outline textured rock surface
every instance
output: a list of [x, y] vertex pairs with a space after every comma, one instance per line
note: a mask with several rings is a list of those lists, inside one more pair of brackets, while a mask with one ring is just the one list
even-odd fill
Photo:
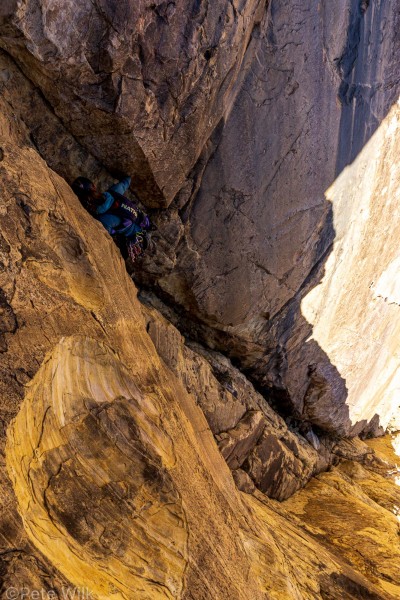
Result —
[[139, 194], [153, 205], [168, 203], [184, 183], [187, 174], [197, 159], [207, 139], [233, 100], [235, 83], [253, 30], [263, 17], [265, 3], [259, 0], [227, 3], [193, 2], [182, 0], [167, 2], [111, 2], [86, 0], [77, 7], [75, 2], [48, 3], [37, 0], [31, 0], [22, 3], [7, 2], [0, 12], [0, 45], [15, 58], [34, 83], [40, 87], [56, 113], [85, 147], [110, 169], [137, 173], [136, 185]]
[[[140, 393], [131, 377], [111, 350], [95, 340], [76, 336], [61, 340], [38, 373], [8, 435], [8, 467], [29, 535], [39, 549], [62, 571], [68, 563], [68, 578], [84, 587], [84, 576], [91, 577], [93, 594], [107, 596], [114, 588], [121, 595], [129, 595], [139, 589], [145, 596], [158, 595], [163, 590], [167, 597], [179, 597], [182, 593], [183, 574], [187, 560], [188, 527], [181, 496], [168, 472], [177, 462], [172, 441], [160, 428], [158, 402]], [[149, 565], [148, 554], [151, 547], [154, 561]]]
[[[313, 325], [313, 339], [323, 348], [347, 382], [349, 417], [353, 423], [360, 423], [353, 431], [358, 432], [367, 421], [374, 419], [385, 428], [398, 407], [398, 390], [400, 373], [398, 367], [398, 319], [399, 297], [397, 293], [399, 268], [397, 241], [399, 232], [391, 217], [397, 209], [400, 195], [400, 170], [397, 158], [400, 132], [400, 104], [396, 103], [371, 139], [353, 162], [337, 179], [326, 195], [332, 202], [336, 235], [333, 249], [326, 263], [325, 274], [320, 285], [309, 292], [302, 304], [302, 312]], [[305, 399], [305, 412], [319, 410], [316, 401], [309, 405]]]
[[[398, 13], [394, 0], [371, 2], [351, 0], [302, 6], [279, 1], [217, 4], [194, 2], [94, 2], [50, 4], [36, 0], [3, 4], [0, 17], [0, 45], [18, 64], [35, 86], [29, 91], [25, 83], [22, 101], [16, 100], [42, 154], [68, 181], [77, 174], [77, 165], [101, 180], [105, 174], [102, 166], [136, 173], [134, 188], [149, 206], [171, 206], [156, 217], [160, 229], [156, 255], [144, 259], [137, 280], [156, 287], [166, 300], [184, 308], [190, 320], [206, 324], [200, 336], [208, 344], [229, 352], [282, 411], [332, 433], [382, 432], [393, 412], [397, 362], [389, 359], [398, 352], [397, 305], [393, 274], [399, 271], [394, 241], [399, 237], [390, 217], [399, 190], [397, 173], [389, 173], [385, 156], [395, 152], [398, 137], [396, 109], [388, 114], [399, 95], [398, 49]], [[41, 103], [52, 112], [49, 125], [38, 116]], [[60, 133], [54, 149], [49, 142], [51, 131]], [[379, 336], [371, 333], [371, 323], [378, 324]], [[7, 68], [1, 78], [7, 89]], [[356, 363], [375, 367], [354, 368]]]
[[[13, 117], [8, 106], [1, 99], [0, 130], [2, 138], [1, 193], [3, 201], [0, 214], [2, 311], [1, 442], [0, 592], [3, 596], [16, 589], [19, 594], [55, 592], [60, 598], [83, 589], [94, 598], [249, 598], [354, 598], [363, 594], [380, 600], [394, 598], [378, 576], [372, 581], [351, 566], [352, 554], [346, 563], [318, 541], [279, 503], [239, 493], [196, 401], [160, 359], [147, 332], [149, 307], [143, 312], [116, 248], [101, 227], [84, 212], [66, 184], [46, 166], [29, 142], [29, 131]], [[246, 492], [252, 491], [250, 482], [238, 470], [235, 477]], [[235, 383], [225, 377], [224, 388], [232, 397]], [[171, 357], [179, 346], [170, 344]]]
[[[393, 1], [374, 3], [351, 0], [307, 6], [273, 2], [192, 3], [74, 2], [9, 1], [0, 6], [0, 369], [0, 581], [2, 597], [10, 590], [53, 590], [62, 598], [67, 587], [88, 588], [93, 598], [281, 599], [372, 598], [387, 600], [398, 597], [398, 459], [379, 457], [359, 440], [337, 442], [335, 435], [380, 430], [397, 408], [397, 230], [392, 218], [399, 196], [396, 146], [398, 142], [398, 15]], [[170, 207], [154, 213], [160, 230], [156, 254], [145, 257], [136, 279], [155, 288], [176, 310], [162, 309], [193, 341], [188, 341], [158, 313], [154, 293], [142, 307], [119, 254], [104, 230], [84, 212], [68, 187], [49, 165], [69, 182], [82, 171], [102, 183], [111, 182], [108, 170], [136, 171], [135, 188], [149, 206]], [[288, 419], [288, 426], [233, 363], [215, 349], [226, 350]], [[341, 460], [341, 464], [299, 490], [314, 474]]]
[[[216, 352], [210, 351], [196, 343], [184, 344], [184, 339], [175, 327], [160, 314], [151, 304], [172, 315], [152, 294], [142, 292], [141, 297], [146, 303], [147, 330], [160, 356], [184, 383], [188, 392], [192, 394], [204, 413], [221, 452], [230, 468], [235, 471], [239, 468], [249, 475], [254, 484], [270, 497], [282, 500], [287, 498], [306, 483], [311, 477], [337, 461], [337, 453], [333, 451], [334, 441], [326, 436], [318, 440], [319, 451], [297, 431], [290, 431], [284, 420], [276, 414], [248, 380], [231, 363], [227, 358]], [[239, 475], [241, 482], [244, 477]]]
[[[400, 590], [400, 581], [398, 573], [398, 566], [400, 555], [399, 532], [399, 518], [400, 488], [394, 483], [399, 473], [399, 459], [385, 442], [373, 445], [380, 451], [377, 457], [367, 453], [361, 460], [362, 464], [348, 461], [341, 464], [339, 469], [318, 476], [300, 493], [295, 495], [285, 503], [285, 509], [298, 517], [300, 521], [307, 525], [307, 531], [317, 538], [323, 538], [347, 560], [356, 565], [359, 570], [384, 589], [389, 596], [398, 597]], [[343, 531], [343, 519], [347, 521], [348, 531]], [[352, 508], [351, 513], [347, 512], [350, 505]], [[359, 542], [354, 544], [355, 536]]]
[[[161, 364], [145, 328], [135, 290], [111, 241], [96, 222], [85, 214], [65, 183], [49, 170], [29, 144], [29, 139], [10, 132], [13, 121], [3, 104], [1, 126], [4, 157], [0, 166], [3, 203], [1, 217], [2, 260], [1, 285], [10, 308], [6, 308], [7, 323], [12, 310], [17, 326], [3, 334], [7, 351], [2, 353], [2, 424], [4, 428], [19, 411], [25, 385], [42, 365], [10, 437], [9, 465], [29, 542], [16, 511], [16, 501], [2, 465], [1, 550], [9, 555], [14, 550], [14, 561], [4, 566], [4, 581], [19, 588], [18, 572], [31, 571], [29, 563], [48, 565], [49, 576], [43, 568], [42, 585], [52, 575], [61, 586], [51, 559], [71, 584], [85, 586], [89, 577], [96, 596], [108, 597], [103, 588], [109, 582], [115, 586], [115, 575], [132, 554], [124, 552], [126, 528], [120, 522], [121, 540], [113, 539], [105, 523], [115, 531], [115, 519], [120, 520], [123, 495], [131, 500], [124, 505], [130, 521], [147, 501], [147, 516], [164, 522], [168, 543], [165, 552], [174, 554], [181, 565], [171, 580], [163, 558], [157, 568], [155, 557], [147, 573], [133, 573], [122, 583], [116, 597], [131, 597], [149, 588], [155, 596], [172, 597], [186, 584], [194, 597], [227, 595], [226, 583], [217, 583], [213, 570], [220, 558], [211, 559], [209, 510], [222, 511], [218, 520], [223, 529], [226, 517], [233, 520], [227, 531], [233, 543], [223, 561], [241, 551], [235, 509], [228, 509], [230, 492], [237, 498], [228, 470], [223, 474], [217, 466], [218, 461], [226, 468], [208, 432], [204, 418], [173, 376]], [[192, 573], [185, 552], [185, 538], [191, 526], [180, 521], [182, 513], [172, 516], [169, 525], [163, 508], [182, 485], [197, 504], [195, 509], [187, 500], [180, 500], [198, 523], [203, 522], [207, 529], [188, 540], [194, 560]], [[257, 598], [257, 587], [238, 574], [237, 561], [233, 561], [231, 575], [224, 566], [226, 581], [234, 581], [239, 597], [250, 584]], [[170, 442], [163, 459], [152, 451], [159, 441], [168, 439], [173, 429], [181, 442]], [[214, 487], [214, 502], [208, 493], [206, 480], [214, 473], [221, 482]], [[215, 522], [215, 550], [224, 536]], [[89, 508], [73, 493], [87, 493]], [[153, 553], [149, 541], [142, 548], [142, 555]], [[209, 574], [209, 583], [201, 583], [203, 569]], [[152, 530], [162, 549], [162, 533]], [[190, 468], [185, 474], [178, 465], [181, 460]], [[111, 570], [103, 574], [105, 555]], [[79, 342], [73, 343], [77, 334], [84, 340], [83, 349]], [[70, 366], [76, 375], [65, 381]], [[24, 458], [15, 471], [15, 456]], [[84, 563], [77, 571], [73, 558]], [[200, 478], [197, 491], [194, 464]], [[134, 426], [142, 419], [140, 435]], [[119, 420], [121, 427], [117, 432], [112, 424]], [[54, 377], [61, 360], [64, 368]], [[159, 567], [163, 574], [161, 578], [153, 571]], [[106, 350], [103, 341], [107, 340], [112, 350]], [[85, 375], [96, 374], [85, 383]], [[34, 497], [24, 511], [34, 489]], [[60, 342], [66, 335], [71, 342]], [[51, 387], [61, 382], [61, 389]], [[173, 543], [178, 541], [175, 555]]]
[[[288, 4], [274, 0], [270, 5], [268, 17], [254, 44], [254, 55], [238, 96], [224, 124], [214, 135], [192, 175], [194, 186], [191, 196], [182, 192], [164, 224], [169, 247], [159, 246], [161, 274], [148, 266], [164, 295], [210, 326], [203, 339], [231, 352], [285, 412], [294, 413], [326, 430], [353, 434], [363, 429], [376, 432], [388, 422], [392, 409], [392, 397], [397, 387], [397, 361], [389, 358], [398, 354], [396, 287], [398, 231], [391, 218], [398, 203], [399, 180], [395, 165], [398, 134], [396, 102], [399, 94], [398, 50], [398, 11], [394, 1], [361, 3], [357, 0], [313, 5]], [[169, 243], [173, 230], [182, 236], [179, 245]]]

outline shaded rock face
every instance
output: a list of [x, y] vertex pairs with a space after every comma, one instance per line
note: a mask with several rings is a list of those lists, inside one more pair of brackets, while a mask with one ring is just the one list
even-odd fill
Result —
[[168, 204], [183, 184], [187, 174], [197, 159], [205, 142], [232, 100], [234, 86], [252, 32], [263, 16], [265, 2], [258, 0], [217, 4], [184, 0], [176, 2], [123, 2], [85, 1], [77, 7], [75, 2], [50, 3], [33, 0], [22, 4], [8, 3], [2, 7], [0, 18], [0, 45], [16, 59], [31, 80], [40, 87], [56, 113], [89, 152], [97, 157], [109, 169], [137, 173], [135, 187], [150, 206]]
[[[178, 195], [171, 218], [182, 240], [169, 249], [169, 272], [154, 277], [165, 298], [179, 304], [210, 327], [202, 335], [212, 346], [227, 349], [282, 411], [309, 421], [323, 429], [346, 435], [379, 430], [379, 425], [386, 426], [393, 410], [392, 398], [397, 388], [397, 365], [388, 357], [397, 353], [397, 308], [375, 299], [370, 285], [380, 279], [388, 265], [392, 263], [391, 280], [395, 280], [398, 232], [391, 219], [399, 191], [398, 171], [388, 174], [389, 165], [397, 164], [398, 124], [399, 67], [395, 57], [399, 50], [398, 13], [394, 2], [365, 3], [355, 2], [322, 3], [316, 8], [272, 1], [261, 34], [253, 38], [253, 57], [233, 106], [222, 128], [216, 131], [192, 175], [195, 191]], [[374, 372], [365, 372], [381, 356]], [[169, 221], [165, 226], [168, 235], [173, 229]], [[359, 359], [366, 369], [356, 369]], [[183, 221], [183, 231], [174, 223]], [[389, 348], [383, 359], [382, 346]], [[319, 331], [312, 329], [318, 321]]]

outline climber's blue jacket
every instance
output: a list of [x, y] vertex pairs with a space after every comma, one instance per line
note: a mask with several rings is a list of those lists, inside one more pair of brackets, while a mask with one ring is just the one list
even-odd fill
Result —
[[96, 215], [98, 219], [108, 231], [112, 235], [118, 233], [129, 239], [135, 237], [137, 233], [141, 231], [141, 225], [135, 222], [138, 218], [139, 212], [135, 205], [126, 198], [123, 195], [130, 185], [131, 181], [131, 177], [127, 176], [118, 183], [111, 186], [107, 191], [103, 193], [104, 202], [100, 205], [96, 207]]

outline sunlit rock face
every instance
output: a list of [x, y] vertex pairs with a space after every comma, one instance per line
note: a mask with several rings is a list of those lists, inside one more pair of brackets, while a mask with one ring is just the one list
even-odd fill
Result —
[[[1, 517], [0, 521], [1, 569], [1, 595], [9, 589], [56, 590], [61, 598], [64, 586], [87, 587], [94, 598], [187, 598], [228, 597], [232, 585], [237, 598], [264, 596], [257, 577], [250, 576], [251, 559], [244, 542], [253, 535], [251, 526], [242, 540], [238, 512], [246, 531], [246, 512], [227, 466], [214, 441], [202, 411], [160, 359], [148, 334], [135, 289], [117, 250], [101, 226], [85, 212], [65, 182], [47, 167], [30, 142], [28, 129], [13, 117], [10, 106], [0, 99], [1, 160], [0, 165], [2, 206], [0, 211], [1, 251], [1, 332], [2, 354], [1, 400]], [[271, 556], [281, 557], [280, 548], [271, 545]], [[267, 538], [260, 532], [265, 548], [270, 548]], [[276, 577], [284, 579], [285, 568]]]
[[[181, 497], [167, 471], [176, 463], [173, 441], [162, 432], [159, 426], [158, 406], [151, 397], [142, 395], [113, 352], [102, 344], [90, 338], [72, 337], [60, 341], [36, 377], [8, 435], [8, 463], [16, 494], [27, 529], [36, 546], [63, 572], [68, 564], [68, 577], [83, 589], [88, 578], [92, 581], [91, 588], [98, 596], [117, 594], [121, 596], [140, 592], [146, 596], [175, 598], [181, 596], [183, 575], [187, 560], [187, 524]], [[147, 559], [151, 550], [153, 557], [152, 563]]]
[[[55, 141], [52, 162], [61, 170], [64, 156], [70, 156], [69, 174], [80, 165], [110, 181], [101, 164], [91, 157], [50, 110], [39, 93], [8, 58], [0, 54], [0, 195], [0, 340], [1, 362], [0, 393], [0, 596], [18, 593], [20, 597], [89, 597], [101, 600], [144, 600], [157, 598], [259, 600], [368, 598], [390, 600], [400, 596], [394, 506], [399, 505], [398, 490], [390, 479], [397, 467], [376, 457], [360, 442], [332, 443], [329, 452], [348, 465], [325, 476], [318, 492], [324, 505], [317, 503], [316, 495], [298, 489], [322, 466], [323, 456], [308, 439], [291, 430], [227, 357], [187, 340], [152, 307], [141, 305], [119, 253], [106, 232], [82, 208], [64, 180], [51, 170], [37, 151], [35, 144], [47, 155]], [[291, 504], [269, 499], [266, 494], [281, 499], [298, 490]], [[322, 377], [320, 368], [313, 371], [314, 381]], [[356, 552], [360, 538], [365, 546]]]
[[[375, 133], [356, 158], [338, 177], [327, 193], [327, 197], [332, 203], [336, 236], [332, 251], [326, 263], [324, 276], [320, 284], [308, 293], [302, 303], [302, 313], [314, 327], [312, 337], [325, 351], [346, 381], [350, 420], [354, 423], [371, 420], [375, 415], [384, 429], [397, 411], [400, 384], [399, 355], [399, 312], [400, 298], [398, 289], [399, 271], [399, 251], [397, 243], [400, 229], [393, 216], [397, 213], [400, 199], [400, 171], [398, 157], [400, 134], [400, 103], [392, 108]], [[361, 422], [354, 431], [361, 431]]]
[[[310, 6], [279, 2], [83, 2], [7, 1], [0, 5], [0, 292], [1, 413], [0, 420], [0, 595], [10, 589], [53, 590], [62, 598], [66, 589], [88, 589], [93, 598], [275, 599], [355, 598], [392, 599], [400, 597], [398, 533], [399, 475], [396, 457], [376, 454], [359, 439], [338, 441], [340, 436], [381, 432], [391, 417], [391, 430], [398, 429], [398, 229], [395, 218], [399, 198], [398, 145], [399, 126], [398, 15], [395, 3], [347, 0]], [[135, 190], [153, 211], [158, 227], [155, 252], [136, 265], [135, 279], [154, 290], [141, 293], [142, 305], [118, 251], [105, 231], [84, 211], [66, 183], [84, 173], [104, 185], [112, 183], [111, 171], [133, 171]]]
[[[372, 581], [383, 588], [388, 598], [396, 598], [400, 591], [398, 572], [398, 563], [400, 558], [399, 529], [398, 514], [399, 510], [400, 490], [398, 483], [398, 456], [394, 455], [389, 438], [372, 441], [371, 446], [377, 450], [377, 454], [372, 453], [370, 448], [359, 445], [343, 447], [339, 450], [350, 459], [343, 462], [337, 470], [319, 475], [305, 490], [285, 502], [285, 509], [296, 519], [297, 523], [307, 524], [312, 535], [321, 536], [340, 553], [341, 557], [357, 565], [358, 570], [363, 573], [369, 573]], [[362, 593], [353, 589], [349, 597], [363, 597]], [[346, 521], [346, 532], [342, 529]]]

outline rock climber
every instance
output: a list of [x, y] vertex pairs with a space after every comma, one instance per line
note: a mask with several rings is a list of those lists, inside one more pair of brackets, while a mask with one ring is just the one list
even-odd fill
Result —
[[117, 183], [113, 185], [105, 192], [101, 193], [90, 179], [80, 176], [73, 182], [71, 187], [83, 205], [96, 219], [100, 221], [113, 237], [124, 254], [124, 247], [121, 247], [121, 239], [125, 242], [126, 253], [133, 263], [136, 258], [142, 255], [149, 245], [149, 233], [154, 227], [145, 213], [139, 209], [137, 205], [123, 195], [131, 184], [131, 177], [127, 176]]

